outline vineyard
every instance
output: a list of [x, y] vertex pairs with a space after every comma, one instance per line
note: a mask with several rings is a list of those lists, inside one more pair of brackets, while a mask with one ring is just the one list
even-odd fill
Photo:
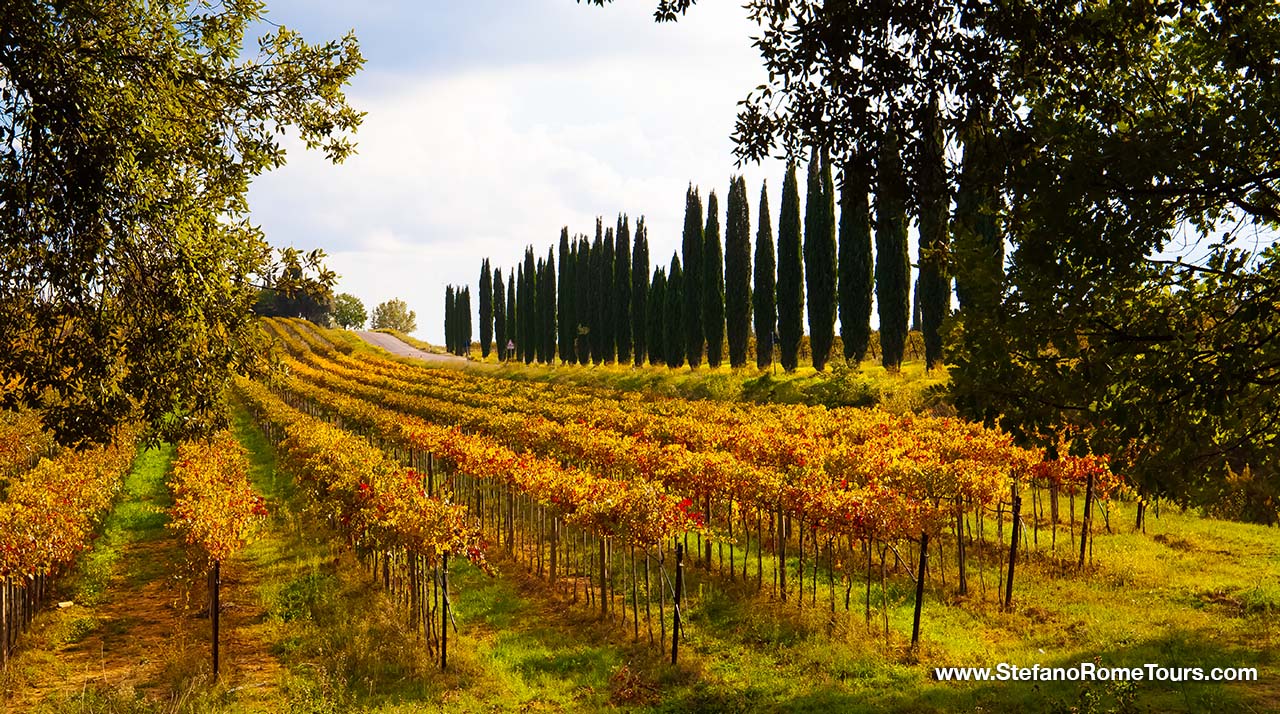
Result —
[[[242, 689], [254, 649], [245, 636], [323, 636], [296, 623], [326, 617], [315, 599], [297, 615], [297, 588], [333, 581], [349, 621], [375, 617], [389, 658], [415, 662], [401, 673], [436, 695], [489, 707], [467, 682], [496, 665], [483, 634], [494, 626], [495, 591], [541, 619], [567, 620], [554, 638], [572, 646], [586, 631], [612, 664], [561, 677], [602, 677], [599, 695], [557, 694], [546, 682], [504, 696], [569, 706], [739, 707], [743, 690], [770, 700], [790, 688], [752, 658], [798, 657], [795, 684], [826, 692], [813, 708], [838, 706], [861, 689], [845, 669], [860, 661], [871, 681], [918, 681], [934, 666], [993, 663], [1064, 645], [1059, 627], [1112, 629], [1157, 624], [1126, 604], [1110, 624], [1104, 611], [1079, 620], [1062, 596], [1075, 591], [1088, 603], [1146, 589], [1207, 544], [1214, 527], [1178, 515], [1179, 535], [1128, 533], [1117, 512], [1131, 513], [1135, 495], [1102, 457], [1045, 458], [996, 431], [957, 419], [862, 409], [686, 400], [604, 388], [521, 381], [396, 358], [300, 320], [267, 319], [282, 370], [269, 382], [238, 379], [232, 398], [243, 418], [235, 430], [177, 446], [160, 488], [168, 492], [163, 540], [178, 540], [164, 571], [184, 582], [177, 596], [207, 613], [206, 626], [177, 621], [188, 666], [218, 682], [223, 700]], [[126, 431], [111, 446], [78, 452], [55, 448], [30, 412], [4, 422], [3, 576], [6, 695], [24, 702], [19, 685], [62, 613], [39, 616], [62, 581], [76, 582], [105, 514], [120, 497], [137, 435]], [[1196, 590], [1192, 573], [1165, 584], [1201, 603], [1193, 619], [1232, 640], [1268, 620], [1276, 590], [1264, 579], [1249, 587], [1242, 560], [1219, 563], [1240, 586]], [[312, 524], [276, 557], [285, 564], [319, 547], [324, 563], [279, 586], [260, 584], [265, 626], [235, 614], [251, 579], [272, 580], [253, 554], [301, 518]], [[1133, 693], [1063, 683], [1030, 700], [934, 682], [936, 703], [1019, 701], [1066, 706], [1077, 696], [1126, 707]], [[353, 665], [344, 659], [309, 689], [262, 690], [263, 701], [317, 697], [358, 702], [334, 689]], [[751, 655], [752, 630], [804, 644]], [[1132, 562], [1125, 553], [1153, 549], [1163, 568]], [[1112, 656], [1149, 659], [1168, 641]], [[1243, 661], [1271, 673], [1265, 646]], [[900, 708], [915, 700], [881, 696], [874, 707]], [[768, 681], [738, 681], [725, 666], [752, 672]], [[279, 465], [268, 483], [256, 463], [266, 457]], [[1199, 704], [1222, 696], [1221, 688], [1196, 692]], [[718, 680], [731, 689], [712, 694], [697, 688]], [[1210, 659], [1236, 662], [1224, 650]], [[1182, 641], [1187, 653], [1207, 652]]]
[[983, 2], [580, 0], [422, 9], [418, 4], [12, 0], [0, 21], [0, 712], [115, 714], [503, 712], [1040, 712], [1083, 714], [1280, 712], [1280, 343], [1280, 2]]

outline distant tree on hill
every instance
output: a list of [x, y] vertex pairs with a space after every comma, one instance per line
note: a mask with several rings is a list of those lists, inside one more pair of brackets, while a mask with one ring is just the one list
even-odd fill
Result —
[[368, 317], [365, 307], [359, 299], [348, 293], [341, 293], [334, 298], [332, 314], [335, 322], [344, 329], [355, 329], [362, 328], [367, 321]]
[[401, 299], [395, 298], [380, 304], [375, 308], [373, 318], [373, 325], [375, 329], [391, 329], [406, 333], [416, 332], [416, 313], [408, 308], [407, 304]]

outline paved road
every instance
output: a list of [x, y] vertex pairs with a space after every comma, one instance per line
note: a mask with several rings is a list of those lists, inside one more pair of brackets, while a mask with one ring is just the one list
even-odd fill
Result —
[[465, 364], [467, 359], [458, 356], [437, 354], [424, 351], [407, 344], [395, 337], [385, 333], [369, 331], [357, 331], [357, 335], [369, 344], [379, 347], [397, 355], [419, 359], [430, 362], [458, 365]]

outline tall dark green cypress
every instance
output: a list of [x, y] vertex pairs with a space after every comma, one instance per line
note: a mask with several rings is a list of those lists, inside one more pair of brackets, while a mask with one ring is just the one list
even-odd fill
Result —
[[576, 362], [573, 343], [576, 332], [576, 320], [574, 314], [575, 281], [574, 274], [575, 265], [573, 252], [570, 247], [568, 226], [562, 228], [558, 247], [560, 260], [560, 270], [557, 286], [558, 290], [557, 321], [558, 352], [561, 363], [569, 363]]
[[514, 297], [515, 309], [511, 314], [512, 334], [515, 344], [514, 360], [523, 361], [524, 355], [525, 333], [524, 312], [526, 308], [527, 292], [523, 259], [517, 263], [516, 282]]
[[777, 320], [776, 312], [775, 253], [767, 193], [767, 184], [762, 184], [759, 211], [759, 223], [756, 239], [754, 275], [754, 288], [752, 292], [753, 310], [753, 321], [756, 338], [756, 356], [757, 366], [762, 369], [772, 364], [774, 348], [773, 338]]
[[921, 331], [920, 282], [919, 272], [917, 272], [917, 276], [914, 280], [912, 294], [912, 311], [910, 323], [910, 331]]
[[480, 324], [479, 329], [482, 357], [486, 358], [490, 355], [493, 331], [492, 274], [489, 259], [483, 259], [478, 289], [479, 293], [479, 314]]
[[882, 134], [878, 154], [877, 171], [876, 218], [876, 290], [880, 328], [879, 332], [883, 367], [897, 371], [902, 364], [910, 310], [910, 271], [907, 236], [907, 220], [905, 207], [906, 189], [898, 143], [898, 128], [891, 118], [887, 128]]
[[868, 198], [870, 183], [867, 161], [855, 156], [844, 166], [840, 200], [839, 272], [838, 289], [840, 328], [844, 359], [857, 364], [864, 358], [868, 347], [870, 332], [870, 318], [873, 306], [874, 272], [869, 203]]
[[601, 219], [597, 217], [596, 235], [590, 249], [590, 293], [589, 302], [591, 306], [591, 320], [589, 330], [589, 336], [591, 348], [591, 359], [593, 364], [601, 364], [604, 359], [604, 330], [601, 322], [604, 311], [601, 302], [600, 292], [602, 285], [601, 274], [604, 263], [603, 240], [603, 229]]
[[961, 134], [963, 149], [956, 201], [953, 244], [956, 268], [956, 294], [961, 309], [967, 314], [977, 310], [990, 315], [997, 309], [1004, 282], [1004, 244], [997, 219], [1001, 209], [999, 194], [994, 187], [1004, 166], [994, 154], [991, 137], [981, 116], [968, 120]]
[[590, 329], [593, 320], [594, 308], [591, 298], [593, 279], [590, 244], [586, 235], [581, 235], [576, 239], [575, 280], [575, 312], [576, 318], [574, 344], [578, 364], [585, 365], [591, 361], [591, 343]]
[[557, 332], [557, 288], [559, 284], [557, 279], [553, 248], [549, 248], [545, 264], [545, 294], [542, 317], [543, 321], [543, 335], [545, 359], [546, 364], [554, 364], [556, 358]]
[[601, 344], [603, 360], [607, 363], [615, 362], [617, 350], [615, 312], [614, 262], [615, 229], [609, 226], [605, 231], [602, 247], [602, 260], [598, 274], [598, 292], [600, 299], [600, 321], [602, 332]]
[[537, 296], [537, 275], [533, 250], [531, 245], [526, 248], [524, 267], [524, 277], [526, 286], [525, 299], [520, 309], [521, 334], [525, 344], [521, 347], [522, 357], [526, 364], [532, 363], [536, 357], [536, 351], [538, 344]]
[[836, 242], [833, 201], [834, 197], [830, 164], [825, 152], [815, 150], [809, 172], [806, 206], [804, 250], [805, 274], [811, 354], [814, 367], [820, 371], [824, 369], [833, 343], [836, 312]]
[[789, 163], [784, 181], [778, 234], [777, 267], [777, 312], [780, 361], [786, 371], [791, 372], [797, 368], [800, 342], [803, 335], [804, 305], [804, 277], [801, 238], [800, 203], [795, 165]]
[[[518, 322], [516, 276], [516, 270], [508, 273], [506, 313], [507, 341], [517, 345], [517, 328]], [[512, 360], [518, 359], [518, 347], [506, 349], [506, 360]]]
[[647, 232], [644, 218], [642, 215], [637, 224], [631, 262], [631, 314], [634, 361], [636, 366], [643, 366], [648, 350], [648, 323], [649, 259]]
[[751, 329], [751, 248], [749, 208], [745, 179], [740, 176], [731, 181], [727, 212], [725, 250], [725, 305], [726, 327], [730, 365], [735, 368], [745, 366]]
[[506, 347], [506, 302], [503, 278], [500, 269], [494, 268], [492, 275], [493, 291], [492, 295], [494, 316], [494, 334], [498, 361], [503, 361], [507, 360]]
[[534, 357], [536, 362], [545, 363], [546, 359], [545, 350], [544, 320], [545, 304], [545, 261], [539, 256], [535, 263], [534, 293], [535, 297], [534, 308]]
[[462, 298], [458, 303], [458, 335], [457, 340], [458, 356], [467, 357], [471, 354], [471, 287], [462, 288]]
[[[681, 294], [684, 312], [681, 318], [684, 339], [685, 355], [692, 369], [698, 367], [702, 360], [705, 336], [701, 323], [702, 315], [700, 278], [703, 270], [704, 231], [702, 203], [697, 190], [691, 184], [687, 190], [681, 255], [683, 256], [682, 274], [675, 284], [675, 291]], [[669, 296], [672, 291], [675, 275], [669, 271], [667, 278], [667, 291]]]
[[941, 324], [950, 312], [951, 286], [947, 266], [950, 197], [948, 193], [943, 132], [936, 98], [933, 98], [923, 113], [921, 128], [923, 146], [919, 154], [920, 164], [917, 171], [919, 191], [919, 276], [917, 281], [916, 298], [920, 315], [919, 321], [925, 349], [926, 369], [931, 370], [942, 362]]
[[613, 302], [614, 312], [614, 336], [617, 347], [617, 360], [620, 365], [631, 361], [632, 338], [631, 315], [631, 234], [629, 217], [624, 214], [619, 216], [614, 253], [614, 274], [613, 278], [614, 296]]
[[725, 317], [724, 257], [720, 229], [717, 198], [714, 189], [709, 196], [707, 207], [707, 221], [704, 233], [703, 268], [701, 276], [702, 304], [703, 312], [702, 321], [707, 350], [708, 367], [715, 368], [720, 366], [723, 357]]
[[664, 339], [667, 366], [674, 369], [683, 365], [686, 357], [686, 339], [687, 335], [684, 317], [688, 315], [685, 301], [682, 294], [684, 286], [683, 273], [678, 255], [673, 254], [665, 286], [664, 307]]
[[446, 285], [444, 308], [444, 322], [445, 344], [447, 352], [452, 353], [456, 352], [454, 343], [455, 331], [455, 306], [454, 289], [452, 285]]
[[655, 269], [646, 300], [647, 317], [646, 334], [646, 344], [648, 361], [650, 365], [663, 364], [668, 353], [665, 344], [665, 296], [666, 280], [665, 271], [661, 266]]

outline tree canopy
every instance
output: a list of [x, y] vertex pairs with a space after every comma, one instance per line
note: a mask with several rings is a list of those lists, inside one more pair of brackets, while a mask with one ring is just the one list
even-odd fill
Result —
[[[408, 308], [407, 304], [403, 299], [393, 298], [378, 305], [374, 311], [372, 321], [374, 329], [390, 329], [405, 333], [410, 333], [416, 330], [416, 313]], [[461, 292], [451, 292], [456, 298]], [[454, 317], [460, 316], [455, 313]]]
[[347, 292], [335, 296], [333, 303], [333, 320], [344, 329], [355, 329], [362, 328], [368, 319], [367, 312], [361, 300]]
[[60, 441], [72, 444], [107, 440], [121, 422], [140, 419], [151, 425], [153, 437], [172, 438], [213, 429], [225, 421], [222, 396], [232, 372], [263, 370], [261, 333], [251, 310], [262, 286], [289, 295], [308, 285], [327, 290], [333, 275], [323, 273], [303, 286], [284, 277], [260, 230], [250, 223], [247, 190], [252, 178], [285, 162], [282, 138], [287, 130], [337, 163], [353, 153], [351, 138], [363, 115], [348, 105], [342, 89], [364, 63], [354, 36], [312, 45], [293, 30], [279, 26], [246, 49], [246, 33], [263, 20], [265, 9], [256, 2], [203, 5], [135, 0], [64, 2], [20, 0], [6, 4], [0, 33], [0, 303], [0, 399], [5, 407], [36, 406]]

